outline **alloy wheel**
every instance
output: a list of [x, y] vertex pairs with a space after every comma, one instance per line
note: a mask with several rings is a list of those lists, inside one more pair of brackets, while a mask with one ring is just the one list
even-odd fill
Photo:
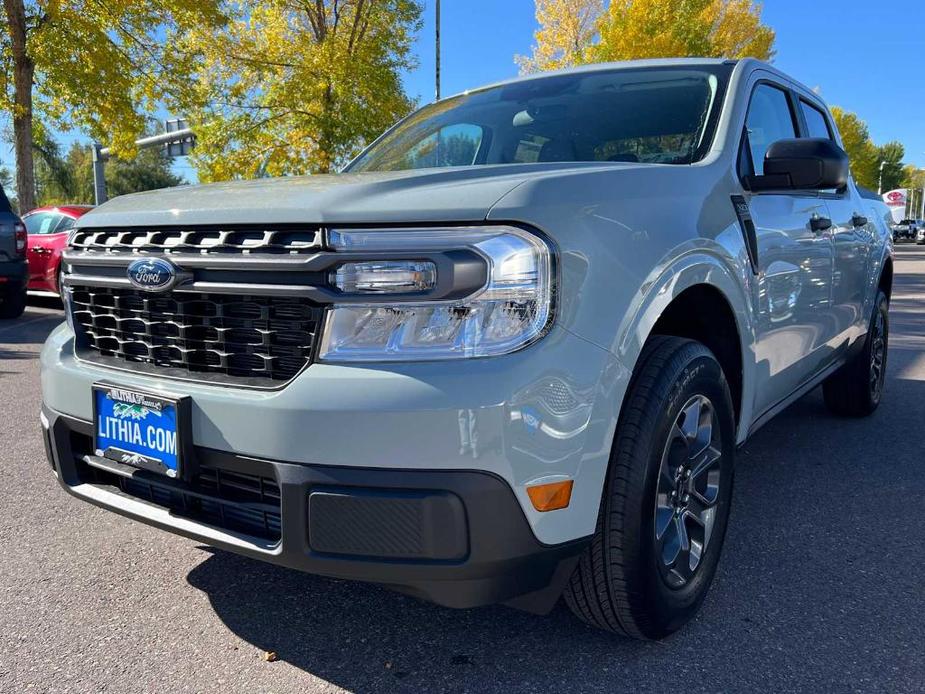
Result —
[[655, 526], [656, 555], [662, 576], [668, 586], [675, 589], [683, 588], [692, 580], [703, 561], [711, 536], [716, 516], [721, 478], [722, 445], [718, 418], [713, 403], [704, 395], [695, 395], [684, 404], [672, 427], [661, 460], [656, 493]]

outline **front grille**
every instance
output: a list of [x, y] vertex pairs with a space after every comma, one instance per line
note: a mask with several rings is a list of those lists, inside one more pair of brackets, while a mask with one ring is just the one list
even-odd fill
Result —
[[312, 229], [283, 229], [268, 230], [260, 228], [205, 228], [185, 229], [181, 228], [139, 229], [88, 228], [76, 231], [71, 241], [71, 246], [74, 250], [110, 254], [146, 254], [151, 253], [174, 254], [189, 253], [210, 255], [217, 254], [249, 254], [303, 255], [318, 252], [321, 242], [320, 231]]
[[189, 485], [142, 471], [137, 471], [130, 477], [80, 461], [77, 467], [81, 482], [117, 489], [127, 495], [167, 509], [174, 515], [187, 518], [216, 528], [238, 532], [273, 543], [278, 542], [281, 536], [281, 506], [279, 485], [274, 478], [203, 466]]
[[322, 309], [304, 298], [190, 293], [151, 295], [136, 290], [95, 287], [74, 287], [71, 300], [74, 321], [79, 335], [78, 354], [109, 365], [129, 365], [133, 369], [178, 377], [194, 377], [198, 380], [241, 383], [256, 386], [272, 385], [288, 381], [306, 366], [310, 360]]

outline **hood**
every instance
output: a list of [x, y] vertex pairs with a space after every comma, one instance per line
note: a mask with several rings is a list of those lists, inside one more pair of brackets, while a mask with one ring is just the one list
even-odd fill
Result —
[[592, 164], [542, 164], [538, 165], [508, 165], [290, 177], [225, 182], [193, 186], [184, 186], [117, 197], [87, 213], [77, 223], [77, 227], [293, 223], [328, 224], [474, 222], [483, 221], [494, 204], [525, 180], [600, 166]]

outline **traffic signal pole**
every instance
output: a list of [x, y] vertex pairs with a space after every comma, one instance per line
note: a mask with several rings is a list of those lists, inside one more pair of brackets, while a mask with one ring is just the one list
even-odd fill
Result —
[[[105, 177], [105, 163], [111, 156], [111, 149], [98, 143], [93, 143], [92, 152], [95, 204], [100, 205], [108, 199]], [[135, 140], [135, 144], [139, 149], [143, 149], [181, 142], [195, 137], [192, 128], [185, 128]]]

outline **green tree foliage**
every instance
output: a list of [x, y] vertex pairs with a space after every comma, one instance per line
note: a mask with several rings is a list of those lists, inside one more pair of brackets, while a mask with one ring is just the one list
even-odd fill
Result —
[[868, 126], [856, 114], [846, 111], [840, 107], [834, 106], [831, 111], [842, 139], [844, 148], [849, 156], [852, 173], [856, 182], [861, 185], [876, 191], [878, 187], [879, 175], [880, 152], [869, 136]]
[[18, 211], [18, 201], [16, 198], [15, 192], [14, 179], [11, 170], [7, 167], [0, 164], [0, 183], [13, 209]]
[[883, 162], [882, 177], [882, 190], [886, 191], [901, 187], [904, 179], [904, 172], [903, 159], [905, 155], [905, 148], [900, 142], [892, 141], [881, 146], [877, 147], [878, 155], [878, 162]]
[[899, 187], [914, 189], [918, 189], [925, 188], [925, 169], [918, 168], [910, 164], [903, 167], [903, 176]]
[[[36, 164], [36, 180], [39, 205], [82, 204], [92, 204], [94, 199], [91, 146], [74, 142], [64, 156], [55, 142], [42, 145]], [[123, 159], [113, 158], [105, 163], [105, 173], [109, 197], [182, 184], [186, 182], [170, 170], [170, 160], [161, 148], [139, 150], [137, 156]]]
[[316, 0], [312, 2], [293, 2], [289, 0], [242, 0], [228, 29], [220, 34], [204, 29], [191, 32], [183, 39], [188, 52], [204, 55], [196, 97], [185, 110], [197, 132], [197, 145], [192, 157], [202, 181], [255, 176], [330, 172], [355, 154], [360, 148], [413, 108], [401, 85], [401, 72], [415, 65], [411, 52], [414, 35], [420, 24], [421, 6], [417, 0]]
[[760, 22], [761, 5], [750, 0], [613, 0], [606, 3], [602, 0], [536, 0], [536, 16], [539, 27], [535, 34], [535, 43], [532, 56], [515, 58], [524, 72], [562, 68], [576, 64], [660, 57], [682, 57], [697, 56], [738, 58], [751, 57], [769, 60], [773, 57], [774, 31]]
[[199, 56], [186, 50], [182, 37], [191, 31], [210, 33], [220, 31], [226, 20], [220, 0], [2, 0], [6, 20], [0, 33], [0, 109], [12, 122], [17, 165], [17, 190], [24, 208], [34, 206], [35, 189], [33, 155], [34, 142], [42, 142], [49, 128], [61, 131], [77, 128], [109, 146], [118, 154], [133, 154], [134, 141], [145, 128], [145, 114], [160, 104], [177, 102], [194, 86], [190, 76], [199, 68]]

